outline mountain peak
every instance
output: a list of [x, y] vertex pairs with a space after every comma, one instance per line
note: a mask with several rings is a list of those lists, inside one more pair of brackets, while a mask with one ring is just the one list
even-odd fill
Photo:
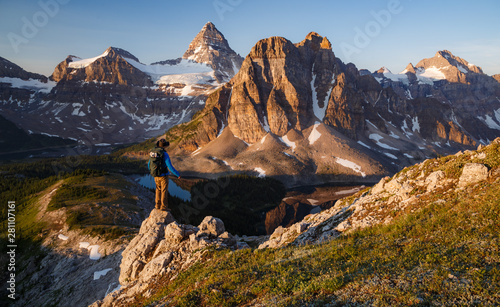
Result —
[[406, 67], [404, 71], [402, 72], [403, 74], [406, 73], [411, 73], [416, 74], [416, 72], [415, 68], [412, 63], [409, 63]]
[[105, 52], [106, 55], [112, 57], [120, 56], [124, 58], [131, 59], [135, 61], [139, 62], [138, 58], [133, 55], [129, 52], [123, 49], [117, 47], [113, 47], [111, 46], [107, 48]]
[[330, 42], [327, 38], [320, 35], [316, 32], [310, 32], [306, 37], [304, 40], [297, 44], [295, 45], [298, 47], [303, 46], [309, 44], [313, 50], [317, 51], [320, 49], [330, 49], [330, 51], [332, 47]]
[[224, 36], [215, 26], [212, 22], [207, 22], [192, 41], [182, 58], [194, 61], [200, 63], [204, 63], [210, 66], [216, 71], [215, 75], [218, 81], [227, 81], [236, 74], [243, 60], [238, 54], [232, 50]]
[[213, 23], [209, 21], [209, 22], [206, 23], [202, 29], [203, 32], [203, 30], [214, 31], [218, 31]]
[[207, 60], [205, 56], [209, 51], [217, 50], [231, 50], [227, 41], [221, 32], [217, 29], [213, 23], [207, 22], [201, 30], [192, 41], [183, 56], [183, 58], [193, 60], [197, 62], [207, 63]]
[[421, 60], [415, 67], [421, 67], [425, 69], [429, 68], [434, 67], [438, 69], [445, 69], [453, 67], [461, 73], [466, 74], [470, 72], [484, 74], [481, 68], [470, 63], [463, 59], [459, 57], [454, 55], [451, 51], [447, 50], [442, 50], [437, 52], [433, 58], [429, 58]]

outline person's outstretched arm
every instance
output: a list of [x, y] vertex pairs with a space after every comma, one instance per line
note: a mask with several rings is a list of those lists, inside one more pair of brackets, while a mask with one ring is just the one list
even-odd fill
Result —
[[180, 176], [179, 172], [175, 169], [171, 163], [171, 161], [168, 154], [165, 152], [164, 156], [165, 164], [166, 164], [169, 171], [177, 177], [180, 178]]

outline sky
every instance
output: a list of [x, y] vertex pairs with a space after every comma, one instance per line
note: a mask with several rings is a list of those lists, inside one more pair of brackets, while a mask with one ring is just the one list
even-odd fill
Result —
[[232, 49], [244, 57], [259, 40], [272, 36], [282, 36], [295, 43], [302, 41], [310, 31], [314, 31], [330, 40], [334, 54], [345, 63], [352, 62], [360, 69], [376, 70], [384, 66], [396, 73], [401, 72], [410, 61], [414, 65], [422, 59], [432, 57], [437, 51], [445, 49], [473, 64], [478, 65], [489, 75], [500, 74], [500, 1], [494, 0], [473, 1], [423, 0], [361, 0], [353, 1], [289, 0], [285, 1], [261, 0], [191, 0], [179, 1], [163, 0], [121, 1], [105, 0], [0, 0], [0, 55], [29, 71], [50, 75], [56, 66], [69, 55], [88, 58], [100, 55], [110, 46], [118, 47], [129, 51], [145, 64], [181, 57], [191, 41], [206, 23], [210, 21], [222, 32]]

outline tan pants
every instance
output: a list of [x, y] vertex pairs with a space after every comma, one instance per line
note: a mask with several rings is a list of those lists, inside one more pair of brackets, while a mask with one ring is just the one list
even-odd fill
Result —
[[156, 186], [155, 203], [155, 208], [157, 209], [164, 210], [164, 211], [168, 210], [168, 181], [169, 183], [168, 177], [164, 176], [166, 177], [154, 177], [155, 182]]

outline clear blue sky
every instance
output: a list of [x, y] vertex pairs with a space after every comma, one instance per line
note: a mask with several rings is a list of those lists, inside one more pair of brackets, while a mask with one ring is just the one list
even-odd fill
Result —
[[110, 46], [126, 49], [145, 63], [180, 57], [206, 22], [211, 21], [225, 36], [232, 48], [244, 57], [258, 40], [272, 36], [282, 36], [295, 43], [303, 40], [311, 30], [329, 38], [336, 56], [345, 62], [353, 62], [359, 68], [366, 68], [372, 71], [384, 66], [395, 72], [401, 72], [409, 62], [416, 64], [419, 60], [433, 56], [436, 51], [446, 49], [480, 67], [489, 75], [500, 73], [500, 0], [471, 1], [405, 0], [310, 1], [234, 0], [152, 1], [62, 0], [0, 0], [0, 55], [30, 71], [50, 75], [56, 65], [70, 54], [85, 58], [97, 56]]

